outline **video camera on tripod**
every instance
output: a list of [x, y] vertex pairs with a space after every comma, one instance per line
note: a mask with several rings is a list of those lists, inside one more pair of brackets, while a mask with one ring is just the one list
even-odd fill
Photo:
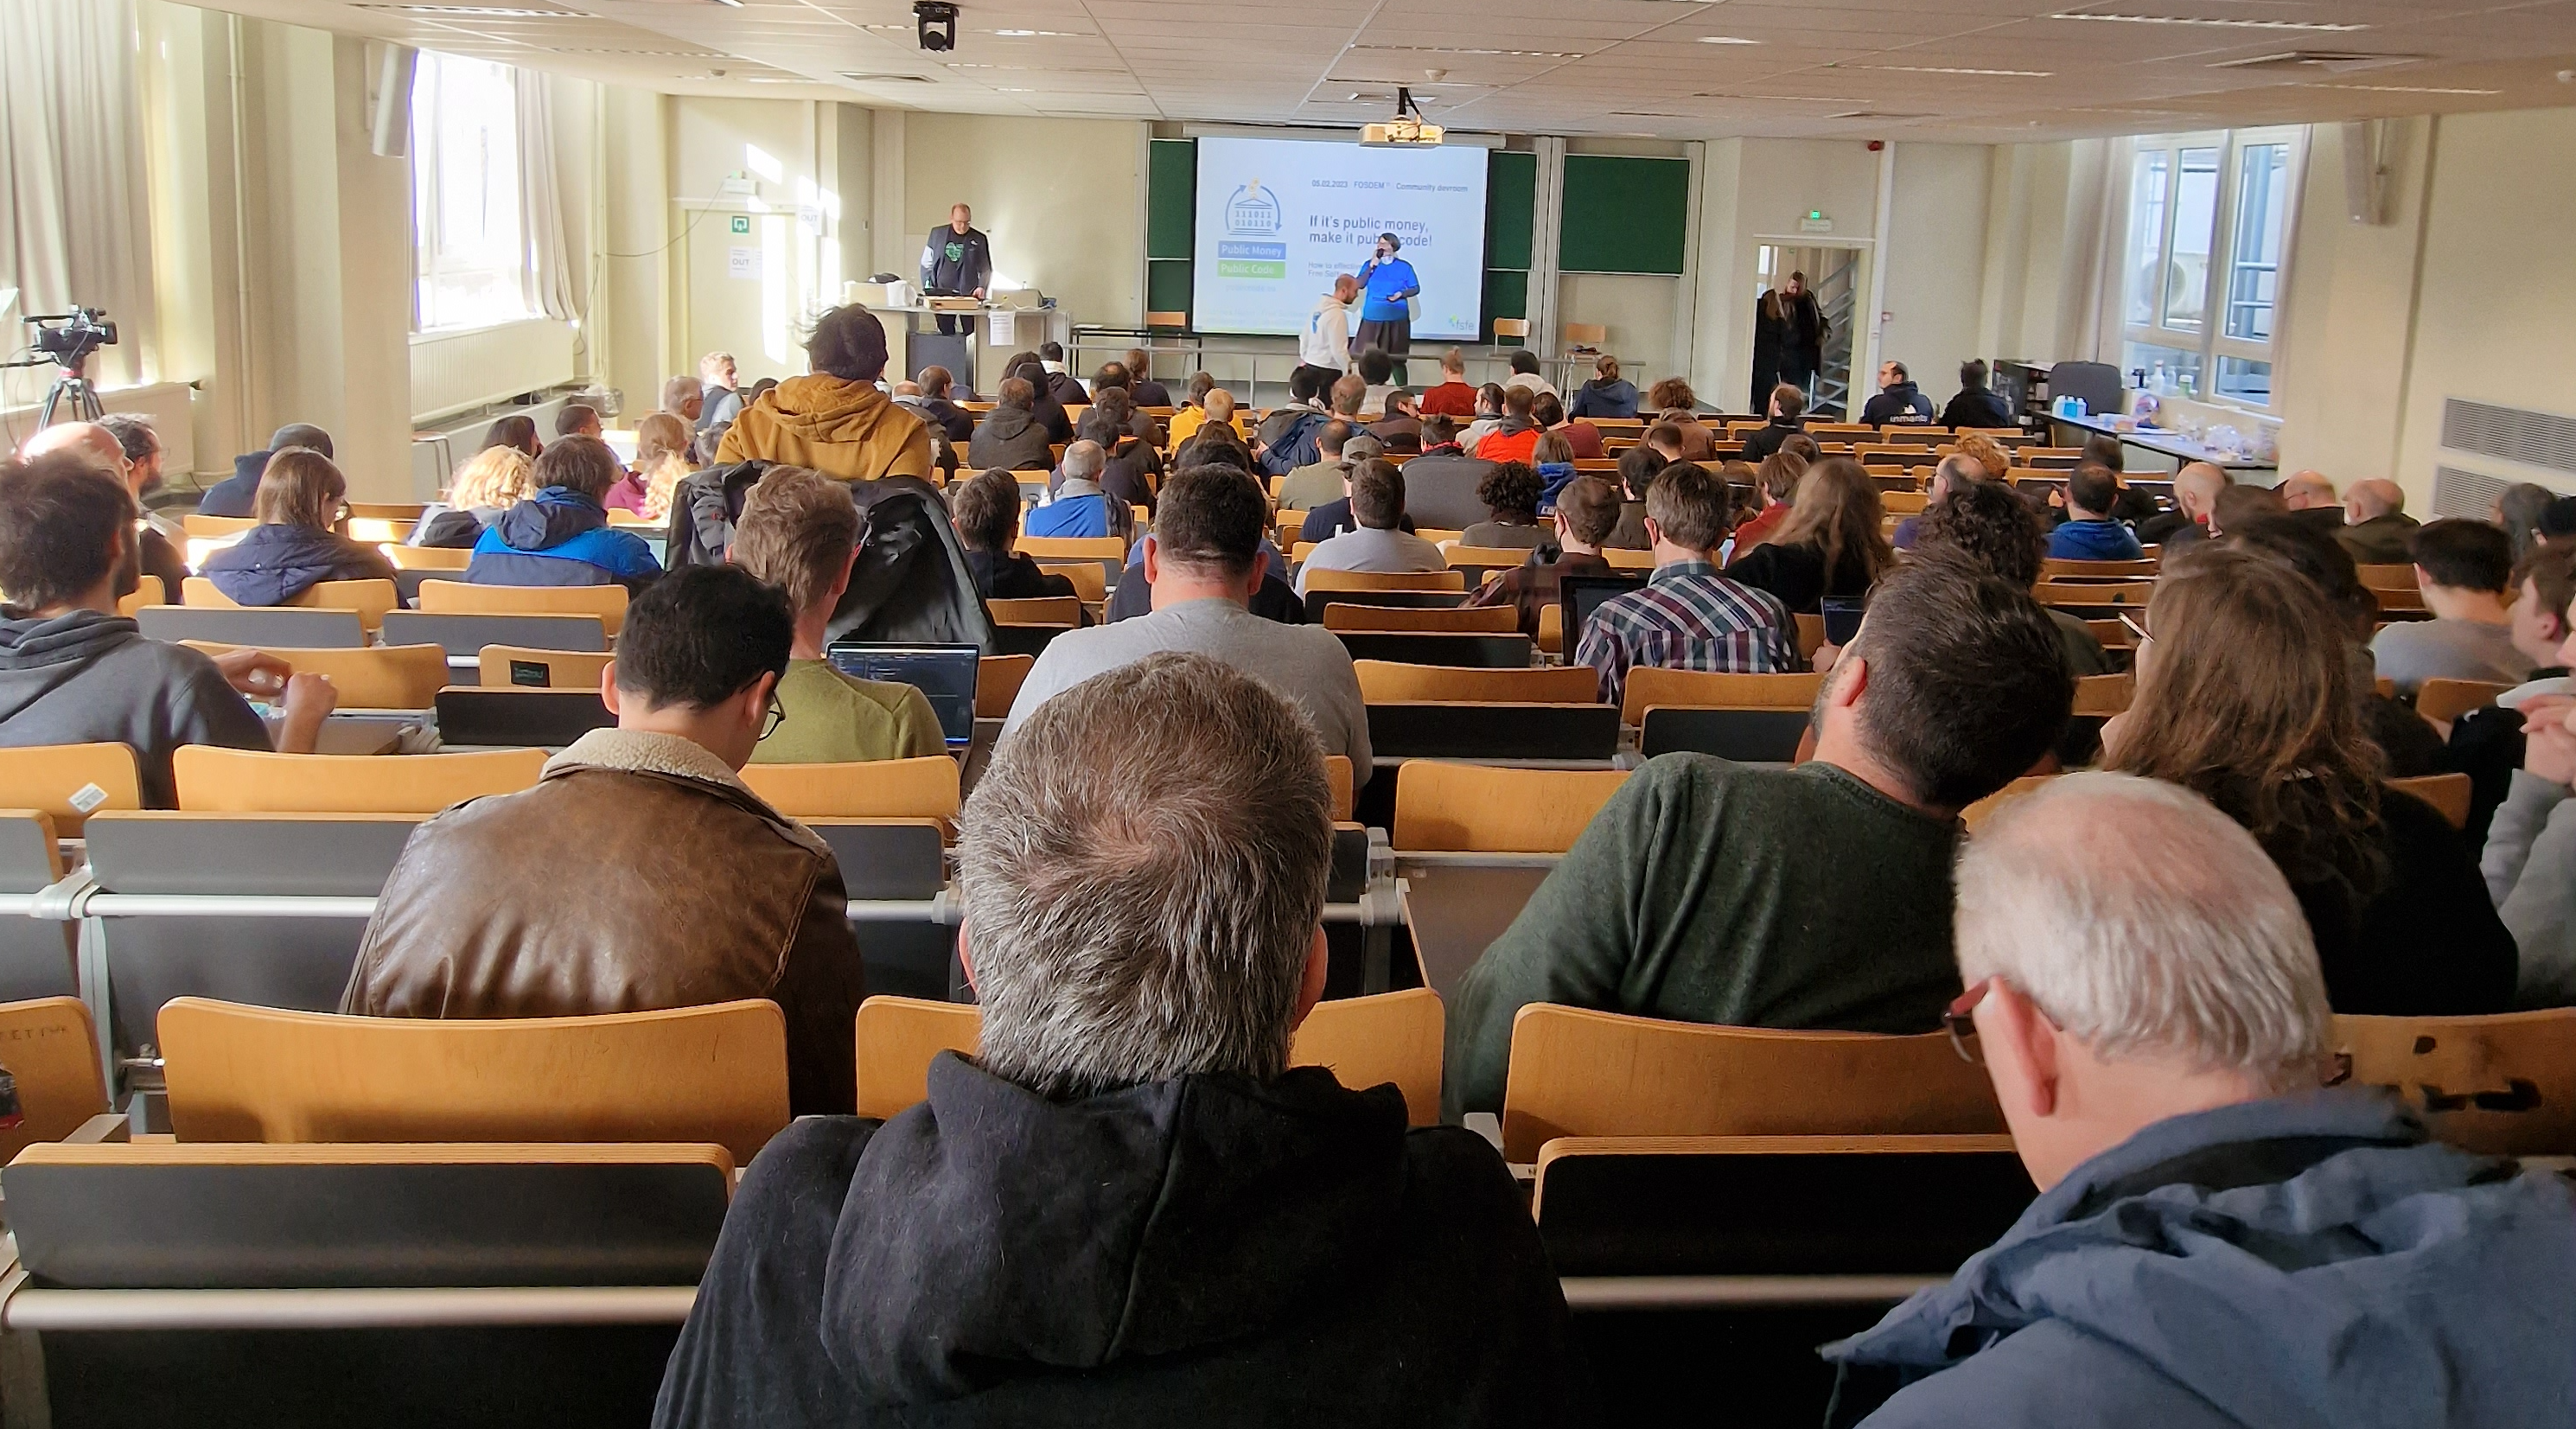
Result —
[[36, 330], [30, 345], [35, 356], [5, 365], [13, 367], [39, 366], [49, 361], [65, 369], [46, 395], [38, 425], [51, 426], [61, 405], [69, 401], [72, 421], [95, 421], [102, 413], [96, 390], [85, 374], [85, 363], [100, 347], [118, 344], [117, 325], [100, 309], [76, 307], [66, 314], [29, 315], [23, 320]]

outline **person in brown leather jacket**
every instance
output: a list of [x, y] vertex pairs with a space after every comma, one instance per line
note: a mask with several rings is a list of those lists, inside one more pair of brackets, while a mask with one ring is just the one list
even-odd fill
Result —
[[864, 993], [859, 952], [846, 919], [844, 882], [828, 847], [812, 831], [774, 811], [737, 778], [778, 711], [773, 691], [788, 662], [794, 625], [785, 595], [734, 566], [695, 566], [665, 577], [632, 603], [601, 691], [618, 727], [591, 732], [547, 762], [535, 788], [459, 803], [416, 829], [378, 899], [340, 1010], [357, 1015], [443, 1018], [541, 1017], [656, 1010], [756, 998], [775, 1000], [786, 1019], [790, 1108], [796, 1115], [854, 1110], [853, 1018]]

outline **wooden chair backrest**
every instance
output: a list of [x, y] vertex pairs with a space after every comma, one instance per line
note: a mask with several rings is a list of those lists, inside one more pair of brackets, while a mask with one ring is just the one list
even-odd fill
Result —
[[2161, 563], [2153, 559], [2128, 560], [2084, 560], [2050, 558], [2043, 560], [2043, 580], [2124, 580], [2155, 576]]
[[935, 819], [953, 823], [961, 804], [959, 762], [945, 755], [894, 760], [825, 764], [752, 763], [742, 770], [743, 782], [777, 811], [792, 818]]
[[126, 618], [133, 618], [135, 612], [145, 607], [168, 604], [168, 593], [162, 579], [158, 575], [144, 574], [139, 577], [136, 591], [118, 600], [117, 614]]
[[[364, 628], [371, 632], [380, 627], [384, 613], [401, 607], [394, 582], [387, 580], [348, 580], [320, 582], [282, 604], [289, 607], [356, 611]], [[199, 608], [232, 609], [242, 608], [205, 577], [189, 576], [183, 583], [183, 605]]]
[[[0, 807], [39, 811], [50, 817], [61, 837], [79, 837], [89, 812], [140, 810], [139, 766], [133, 750], [123, 743], [106, 743], [0, 748]], [[93, 803], [94, 795], [74, 804], [74, 798], [93, 788], [105, 797]]]
[[258, 524], [255, 518], [230, 518], [188, 512], [181, 517], [184, 534], [189, 537], [203, 538], [233, 536], [246, 532]]
[[1075, 598], [1083, 602], [1095, 604], [1106, 601], [1108, 593], [1105, 571], [1099, 562], [1084, 562], [1041, 563], [1039, 567], [1043, 573], [1067, 579], [1073, 585]]
[[2002, 789], [1970, 804], [1960, 813], [1964, 827], [1972, 836], [2005, 803], [2043, 787], [2054, 775], [2025, 775], [2014, 780]]
[[353, 1017], [262, 1008], [183, 996], [161, 1007], [156, 1030], [165, 1059], [172, 1127], [181, 1142], [708, 1142], [725, 1146], [744, 1164], [788, 1121], [785, 1026], [777, 1004], [763, 999], [598, 1016], [485, 1020]]
[[1305, 573], [1305, 589], [1312, 591], [1464, 591], [1464, 572], [1454, 570], [1418, 573], [1401, 573], [1319, 570]]
[[1654, 554], [1649, 550], [1634, 550], [1622, 548], [1603, 548], [1600, 553], [1606, 564], [1614, 571], [1652, 571], [1655, 565]]
[[2563, 1009], [2452, 1018], [2338, 1015], [2335, 1019], [2337, 1066], [2353, 1083], [2394, 1087], [2442, 1140], [2489, 1155], [2576, 1155], [2576, 1009]]
[[2420, 589], [2415, 567], [2411, 563], [2392, 564], [2357, 564], [2356, 573], [2363, 587], [2375, 590], [2413, 591]]
[[1982, 1134], [2006, 1130], [1984, 1069], [1960, 1059], [1944, 1032], [1910, 1036], [1705, 1026], [1533, 1003], [1514, 1019], [1503, 1118], [1506, 1160], [1530, 1163], [1546, 1140], [1570, 1136]]
[[2417, 691], [2415, 708], [2425, 719], [2448, 723], [2471, 711], [2494, 703], [2495, 698], [2514, 686], [2504, 683], [2445, 678], [2432, 678], [2424, 681]]
[[614, 658], [612, 653], [555, 651], [498, 644], [482, 646], [478, 652], [478, 676], [480, 685], [487, 688], [506, 688], [520, 685], [514, 674], [542, 667], [546, 684], [522, 686], [527, 688], [596, 689], [602, 685], [605, 668]]
[[613, 637], [619, 632], [630, 599], [625, 587], [616, 583], [588, 586], [516, 586], [468, 583], [463, 581], [425, 580], [419, 586], [416, 608], [426, 612], [460, 614], [512, 614], [595, 615], [601, 619], [605, 633]]
[[1802, 660], [1811, 660], [1815, 653], [1825, 642], [1825, 626], [1821, 614], [1795, 613], [1793, 617], [1799, 654]]
[[976, 694], [976, 717], [999, 719], [1007, 717], [1019, 691], [1033, 667], [1035, 657], [1030, 655], [982, 656], [979, 661]]
[[[1357, 660], [1354, 664], [1364, 702], [1378, 704], [1415, 702], [1576, 704], [1593, 702], [1598, 696], [1598, 674], [1587, 665], [1510, 669], [1487, 669], [1415, 665], [1389, 661]], [[1344, 607], [1327, 606], [1327, 613]]]
[[1928, 495], [1922, 492], [1908, 491], [1886, 491], [1881, 494], [1882, 507], [1885, 514], [1899, 516], [1921, 514], [1928, 506]]
[[1688, 707], [1726, 709], [1805, 710], [1812, 706], [1824, 676], [1810, 673], [1772, 674], [1744, 674], [1683, 671], [1641, 666], [1630, 670], [1623, 693], [1622, 722], [1632, 725], [1641, 725], [1645, 709], [1656, 707]]
[[353, 541], [380, 546], [400, 544], [407, 540], [417, 525], [417, 521], [367, 517], [352, 517], [347, 521], [343, 534]]
[[2463, 772], [2388, 779], [2387, 786], [2413, 796], [2434, 807], [2454, 829], [2464, 829], [2471, 811], [2473, 800], [2473, 783], [2471, 777]]
[[387, 547], [387, 555], [397, 570], [426, 570], [463, 572], [471, 565], [472, 548], [395, 545]]
[[[1328, 1067], [1345, 1086], [1360, 1089], [1393, 1081], [1403, 1092], [1411, 1125], [1438, 1124], [1444, 1028], [1442, 1006], [1436, 992], [1419, 989], [1320, 1002], [1293, 1036], [1290, 1064]], [[926, 1099], [929, 1064], [942, 1049], [972, 1056], [981, 1043], [979, 1007], [881, 995], [863, 1001], [856, 1022], [857, 1116], [886, 1119]]]
[[1534, 770], [1417, 759], [1407, 761], [1398, 771], [1392, 844], [1400, 850], [1532, 853], [1566, 852], [1628, 776], [1624, 770]]
[[1511, 633], [1518, 629], [1518, 610], [1512, 606], [1433, 608], [1372, 606], [1332, 601], [1324, 606], [1322, 622], [1327, 630], [1359, 632]]
[[21, 1123], [0, 1132], [0, 1165], [31, 1144], [58, 1141], [78, 1130], [87, 1119], [110, 1110], [93, 1020], [86, 1005], [76, 997], [60, 996], [0, 1004], [0, 1059], [14, 1080]]
[[1563, 655], [1563, 608], [1561, 603], [1551, 603], [1540, 608], [1536, 643], [1539, 649], [1550, 654]]
[[[338, 708], [420, 710], [433, 707], [437, 691], [451, 682], [445, 652], [437, 645], [377, 646], [352, 649], [301, 649], [261, 647], [266, 653], [286, 662], [296, 673], [320, 674], [335, 686]], [[213, 656], [244, 647], [203, 641], [181, 642]]]
[[426, 513], [427, 503], [381, 503], [351, 502], [346, 504], [349, 516], [354, 519], [362, 518], [418, 522]]
[[2034, 596], [2042, 605], [2082, 607], [2122, 607], [2143, 609], [2151, 598], [2154, 588], [2153, 581], [2072, 582], [2043, 580], [2034, 587]]
[[254, 813], [329, 813], [430, 815], [469, 798], [515, 792], [535, 786], [547, 756], [544, 750], [496, 750], [446, 754], [358, 756], [274, 753], [185, 745], [173, 753], [179, 809], [191, 812]]
[[985, 602], [990, 618], [997, 624], [1073, 628], [1081, 619], [1081, 602], [1077, 596], [1015, 599], [995, 599]]
[[2077, 716], [2108, 717], [2127, 711], [2135, 692], [2135, 676], [2131, 672], [2081, 677], [2076, 680], [2072, 713]]
[[1115, 536], [1091, 537], [1056, 537], [1022, 536], [1015, 549], [1037, 561], [1126, 560], [1127, 544], [1122, 538]]
[[1458, 544], [1446, 548], [1445, 553], [1449, 566], [1459, 569], [1494, 570], [1516, 568], [1526, 563], [1530, 556], [1530, 551], [1514, 548], [1481, 547]]
[[1332, 818], [1337, 822], [1349, 821], [1353, 816], [1355, 794], [1354, 785], [1355, 769], [1350, 757], [1343, 755], [1326, 755], [1325, 769]]

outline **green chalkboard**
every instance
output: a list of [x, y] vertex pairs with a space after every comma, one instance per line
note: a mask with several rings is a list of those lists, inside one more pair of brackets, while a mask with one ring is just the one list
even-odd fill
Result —
[[1688, 220], [1689, 162], [1679, 159], [1569, 154], [1563, 165], [1563, 199], [1559, 268], [1569, 272], [1680, 274], [1684, 267]]
[[1195, 144], [1192, 140], [1150, 140], [1149, 158], [1147, 258], [1189, 261], [1193, 256], [1195, 176]]
[[1536, 154], [1497, 150], [1489, 158], [1486, 267], [1496, 269], [1527, 271], [1532, 265], [1534, 206], [1536, 182]]

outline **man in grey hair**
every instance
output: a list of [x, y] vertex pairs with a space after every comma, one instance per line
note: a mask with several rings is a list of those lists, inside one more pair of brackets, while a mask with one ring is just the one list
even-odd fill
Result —
[[665, 1376], [657, 1426], [1174, 1423], [1193, 1418], [1365, 1426], [1555, 1425], [1577, 1417], [1562, 1295], [1506, 1168], [1484, 1140], [1457, 1127], [1412, 1129], [1396, 1088], [1346, 1089], [1323, 1067], [1289, 1067], [1293, 1034], [1325, 989], [1324, 901], [1331, 837], [1321, 746], [1297, 708], [1264, 684], [1201, 654], [1160, 654], [1083, 683], [1051, 700], [1002, 741], [959, 818], [960, 954], [983, 1003], [980, 1053], [933, 1060], [926, 1101], [886, 1121], [806, 1117], [773, 1139], [746, 1174]]
[[1106, 451], [1098, 441], [1083, 439], [1066, 446], [1058, 474], [1046, 503], [1030, 510], [1023, 525], [1027, 535], [1042, 537], [1096, 537], [1127, 534], [1132, 525], [1132, 512], [1104, 492], [1098, 480], [1106, 464]]
[[1957, 872], [1956, 951], [1966, 991], [1951, 1011], [1952, 1036], [1987, 1067], [2020, 1156], [2043, 1193], [2002, 1240], [1864, 1334], [1824, 1348], [1842, 1370], [1833, 1422], [1873, 1426], [2080, 1424], [2118, 1429], [2207, 1429], [2255, 1424], [2501, 1426], [2564, 1421], [2576, 1389], [2576, 1197], [2565, 1177], [2445, 1147], [2386, 1089], [2320, 1090], [2334, 1026], [2308, 926], [2291, 888], [2242, 826], [2180, 787], [2108, 773], [2067, 776], [2005, 806], [1969, 845]]

